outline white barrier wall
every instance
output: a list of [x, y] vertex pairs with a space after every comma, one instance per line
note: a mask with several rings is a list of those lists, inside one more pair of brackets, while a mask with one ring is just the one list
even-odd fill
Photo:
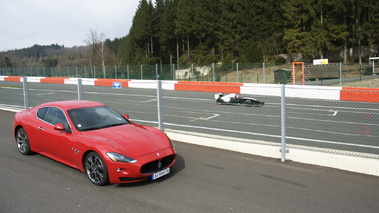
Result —
[[[340, 100], [340, 92], [342, 89], [342, 87], [328, 87], [316, 86], [294, 85], [286, 85], [285, 94], [286, 92], [286, 97], [309, 98], [315, 99], [336, 100]], [[241, 86], [241, 94], [261, 95], [266, 96], [281, 96], [281, 89], [282, 85], [278, 84], [250, 84], [246, 83]]]
[[278, 84], [254, 84], [244, 83], [243, 86], [240, 87], [240, 93], [243, 94], [259, 95], [268, 96], [281, 96], [281, 88], [282, 86]]
[[[29, 82], [40, 83], [41, 79], [45, 77], [27, 77], [27, 82]], [[20, 78], [20, 82], [23, 82], [23, 78]]]
[[[82, 85], [90, 85], [92, 86], [96, 84], [94, 83], [98, 80], [97, 79], [89, 78], [81, 78], [82, 80]], [[64, 84], [76, 84], [78, 83], [78, 79], [80, 78], [70, 78], [68, 79], [64, 79]]]
[[305, 98], [333, 100], [340, 100], [340, 92], [342, 89], [342, 87], [330, 87], [314, 86], [294, 85], [287, 85], [286, 88], [286, 96], [290, 97]]
[[[141, 88], [152, 89], [156, 89], [157, 87], [157, 81], [155, 80], [132, 80], [128, 82], [128, 87], [133, 88]], [[175, 84], [179, 83], [177, 82], [179, 81], [162, 81], [162, 89], [167, 90], [175, 90]]]

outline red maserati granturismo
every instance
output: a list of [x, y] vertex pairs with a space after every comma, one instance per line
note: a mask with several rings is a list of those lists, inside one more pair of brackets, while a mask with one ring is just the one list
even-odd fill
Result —
[[135, 182], [150, 179], [154, 180], [170, 173], [170, 169], [176, 161], [176, 154], [172, 142], [162, 131], [153, 127], [136, 124], [130, 121], [128, 115], [122, 115], [107, 105], [97, 102], [82, 100], [70, 100], [45, 103], [36, 107], [23, 110], [15, 114], [14, 121], [14, 133], [18, 149], [22, 154], [26, 155], [36, 152], [86, 173], [91, 182], [97, 185], [105, 185], [109, 183], [120, 183]]

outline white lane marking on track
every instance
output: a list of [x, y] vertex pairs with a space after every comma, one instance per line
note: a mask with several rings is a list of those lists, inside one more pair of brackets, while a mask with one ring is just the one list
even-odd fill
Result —
[[338, 111], [330, 109], [330, 110], [327, 111], [332, 112], [334, 113], [332, 114], [328, 114], [328, 116], [336, 116], [338, 112]]
[[207, 120], [220, 116], [220, 114], [212, 114], [214, 115], [206, 118], [201, 118], [199, 119], [206, 120]]
[[152, 102], [156, 101], [156, 99], [152, 99], [145, 101], [140, 101], [144, 103]]
[[53, 92], [48, 92], [44, 93], [39, 93], [38, 95], [42, 96], [47, 95], [52, 95], [55, 93]]
[[[369, 108], [351, 107], [335, 106], [331, 106], [313, 105], [295, 104], [287, 104], [285, 105], [289, 108], [298, 109], [303, 109], [307, 107], [309, 108], [313, 107], [316, 108], [320, 108], [331, 107], [341, 109], [338, 111], [342, 111], [342, 109], [348, 110], [352, 110], [354, 111], [350, 113], [357, 113], [360, 113], [356, 111], [360, 111], [364, 110], [373, 111], [379, 111], [379, 108]], [[272, 103], [274, 105], [278, 105], [280, 104]], [[302, 108], [297, 108], [298, 106]], [[349, 112], [351, 111], [346, 111]]]

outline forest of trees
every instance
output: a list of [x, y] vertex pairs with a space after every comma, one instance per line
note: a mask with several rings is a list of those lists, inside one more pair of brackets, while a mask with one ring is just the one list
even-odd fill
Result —
[[59, 45], [43, 46], [36, 45], [31, 48], [0, 53], [0, 67], [29, 66], [25, 63], [38, 63], [48, 66], [56, 66], [71, 65], [80, 66], [99, 65], [104, 61], [106, 65], [191, 63], [202, 64], [216, 62], [229, 63], [233, 62], [248, 63], [275, 62], [285, 62], [283, 56], [301, 55], [300, 60], [306, 62], [316, 58], [326, 58], [332, 53], [339, 55], [339, 62], [361, 62], [367, 59], [362, 52], [363, 47], [369, 50], [368, 56], [378, 56], [379, 48], [379, 1], [355, 0], [153, 0], [140, 0], [128, 35], [122, 38], [104, 39], [98, 36], [96, 31], [91, 31], [101, 44], [105, 44], [105, 50], [112, 54], [106, 54], [107, 58], [89, 59], [94, 56], [94, 44], [87, 43], [88, 46], [68, 48]]

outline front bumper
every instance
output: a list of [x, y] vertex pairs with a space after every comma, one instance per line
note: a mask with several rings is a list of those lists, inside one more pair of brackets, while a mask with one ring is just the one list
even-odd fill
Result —
[[107, 158], [107, 166], [109, 177], [109, 183], [127, 183], [143, 181], [151, 178], [151, 175], [166, 168], [171, 168], [175, 164], [176, 160], [176, 155], [175, 151], [171, 148], [166, 149], [162, 150], [152, 153], [136, 158], [137, 162], [135, 163], [131, 163], [115, 162]]

